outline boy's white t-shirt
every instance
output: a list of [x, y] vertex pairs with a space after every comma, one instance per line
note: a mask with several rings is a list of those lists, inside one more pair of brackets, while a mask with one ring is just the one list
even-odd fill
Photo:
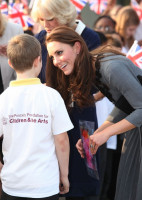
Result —
[[59, 93], [55, 90], [40, 83], [40, 79], [34, 78], [36, 79], [29, 79], [18, 81], [12, 81], [10, 86], [0, 97], [0, 136], [3, 135], [3, 142], [4, 166], [1, 173], [2, 187], [5, 192], [10, 195], [21, 197], [44, 198], [59, 193], [59, 173], [58, 162], [55, 151], [54, 139], [53, 136], [67, 131], [73, 128], [73, 126], [70, 120], [63, 101]]

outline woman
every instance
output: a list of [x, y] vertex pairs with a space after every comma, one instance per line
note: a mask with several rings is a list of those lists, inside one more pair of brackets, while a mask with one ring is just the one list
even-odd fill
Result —
[[[79, 121], [81, 120], [86, 121], [91, 121], [93, 124], [93, 129], [96, 130], [98, 126], [97, 125], [96, 111], [94, 103], [93, 94], [95, 90], [94, 86], [92, 86], [91, 91], [85, 91], [90, 94], [88, 100], [85, 99], [86, 94], [82, 95], [81, 99], [84, 99], [83, 104], [84, 105], [77, 104], [77, 100], [74, 95], [74, 102], [72, 105], [71, 98], [71, 94], [62, 88], [60, 92], [64, 99], [66, 103], [68, 110], [70, 110], [70, 117], [75, 128], [68, 132], [69, 139], [70, 143], [70, 155], [69, 170], [69, 174], [70, 190], [68, 194], [66, 194], [66, 199], [69, 200], [94, 200], [98, 199], [98, 197], [100, 190], [100, 181], [89, 176], [87, 170], [84, 160], [82, 159], [81, 158], [75, 146], [79, 138], [81, 138]], [[45, 82], [51, 86], [50, 83], [54, 80], [55, 86], [57, 82], [56, 76], [60, 77], [59, 79], [61, 78], [62, 74], [56, 74], [55, 76], [56, 70], [56, 68], [52, 68], [47, 64], [47, 71], [51, 72], [46, 74], [46, 76], [47, 82]], [[68, 53], [67, 51], [69, 61], [68, 61], [70, 64], [70, 57], [74, 58], [74, 54], [72, 54], [73, 52]], [[86, 74], [88, 70], [88, 65], [86, 65], [86, 69], [81, 73]], [[99, 154], [98, 152], [97, 157], [97, 163], [99, 162], [98, 160]], [[50, 59], [48, 54], [47, 63]], [[86, 86], [84, 84], [84, 92]], [[68, 76], [65, 77], [68, 79]]]
[[130, 6], [126, 6], [122, 8], [121, 8], [116, 16], [115, 20], [116, 22], [116, 32], [118, 32], [123, 39], [124, 40], [124, 44], [122, 50], [122, 52], [126, 54], [132, 45], [134, 41], [134, 35], [137, 28], [139, 24], [140, 23], [139, 18], [135, 10]]
[[142, 28], [142, 14], [141, 16], [142, 12], [142, 0], [131, 0], [130, 3], [132, 7], [137, 13], [139, 17], [140, 22], [138, 27], [137, 28], [134, 36], [135, 40], [137, 40], [138, 41], [140, 46], [142, 46], [142, 36], [141, 32]]
[[[46, 40], [49, 57], [47, 62], [48, 66], [47, 71], [47, 85], [51, 86], [59, 91], [64, 99], [67, 107], [70, 108], [71, 102], [76, 102], [79, 107], [90, 105], [94, 101], [91, 98], [91, 89], [95, 84], [115, 105], [115, 107], [108, 118], [103, 124], [90, 138], [90, 148], [92, 153], [96, 153], [98, 147], [107, 141], [110, 136], [120, 134], [126, 132], [123, 147], [121, 159], [119, 167], [115, 200], [127, 200], [125, 199], [134, 200], [141, 200], [142, 194], [141, 186], [142, 184], [142, 179], [141, 168], [142, 170], [141, 154], [142, 146], [141, 148], [142, 116], [142, 71], [137, 67], [121, 53], [111, 47], [101, 47], [95, 50], [93, 55], [90, 54], [82, 38], [70, 28], [62, 27], [58, 27], [52, 31]], [[79, 140], [77, 147], [83, 158], [81, 141]], [[86, 65], [88, 66], [86, 70]]]
[[56, 27], [60, 25], [64, 25], [73, 29], [81, 35], [85, 41], [90, 51], [94, 49], [100, 45], [100, 40], [99, 36], [96, 32], [85, 26], [85, 25], [82, 21], [78, 20], [76, 20], [77, 16], [76, 8], [75, 7], [71, 2], [70, 0], [36, 0], [31, 13], [33, 20], [37, 22], [38, 22], [43, 26], [45, 30], [43, 30], [35, 36], [40, 41], [42, 48], [42, 69], [40, 74], [39, 77], [44, 84], [45, 82], [45, 72], [47, 57], [47, 50], [45, 46], [45, 39], [46, 35], [50, 34], [51, 31]]

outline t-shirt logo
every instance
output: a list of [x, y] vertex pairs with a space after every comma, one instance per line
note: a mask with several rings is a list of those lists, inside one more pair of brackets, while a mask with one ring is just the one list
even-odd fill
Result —
[[7, 125], [8, 121], [8, 118], [3, 117], [2, 121], [3, 123], [3, 125]]

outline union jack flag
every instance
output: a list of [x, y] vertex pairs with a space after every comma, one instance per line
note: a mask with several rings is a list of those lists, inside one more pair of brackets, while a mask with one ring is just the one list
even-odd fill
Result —
[[109, 0], [88, 0], [88, 1], [90, 5], [90, 9], [96, 13], [96, 14], [100, 14], [107, 8], [108, 2], [107, 1]]
[[26, 27], [33, 26], [34, 24], [34, 23], [30, 17], [30, 16], [25, 13], [24, 12], [23, 4], [10, 3], [8, 9], [8, 14], [10, 19], [15, 23], [21, 24], [23, 26], [21, 27]]
[[131, 5], [135, 11], [136, 11], [138, 15], [140, 20], [142, 20], [142, 9], [139, 4], [138, 4], [136, 0], [131, 0]]
[[0, 9], [2, 14], [8, 15], [8, 6], [6, 1], [2, 1], [0, 4]]
[[132, 46], [127, 54], [127, 56], [126, 57], [130, 59], [133, 63], [141, 69], [142, 69], [142, 48], [138, 45], [138, 41], [134, 41], [134, 42]]
[[71, 0], [71, 1], [75, 6], [78, 14], [79, 13], [81, 12], [81, 11], [85, 6], [88, 1], [89, 0]]
[[28, 8], [28, 0], [21, 0], [22, 4], [23, 4], [24, 8]]

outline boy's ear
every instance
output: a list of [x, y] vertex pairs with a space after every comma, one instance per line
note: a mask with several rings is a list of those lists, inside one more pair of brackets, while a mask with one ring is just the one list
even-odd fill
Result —
[[12, 65], [10, 60], [8, 58], [8, 63], [11, 68], [14, 69]]
[[37, 58], [36, 57], [33, 63], [33, 66], [37, 67], [38, 66], [41, 59], [39, 55]]

